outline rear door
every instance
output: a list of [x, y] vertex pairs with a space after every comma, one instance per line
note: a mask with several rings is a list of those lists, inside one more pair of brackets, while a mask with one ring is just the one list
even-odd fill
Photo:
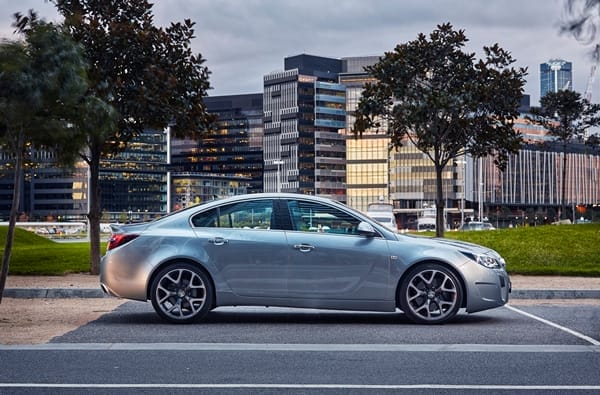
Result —
[[206, 263], [216, 269], [220, 277], [234, 293], [241, 296], [266, 297], [287, 297], [287, 270], [288, 254], [286, 238], [283, 230], [272, 229], [274, 200], [270, 199], [250, 199], [250, 200], [224, 205], [199, 214], [191, 219], [197, 236], [203, 240], [202, 244], [206, 254]]

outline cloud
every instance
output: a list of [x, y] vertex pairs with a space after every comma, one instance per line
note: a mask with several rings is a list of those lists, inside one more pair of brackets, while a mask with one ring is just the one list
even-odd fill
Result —
[[[155, 22], [162, 26], [188, 18], [196, 23], [196, 38], [193, 43], [194, 50], [202, 54], [211, 72], [212, 95], [262, 92], [262, 76], [273, 71], [283, 70], [283, 57], [304, 53], [335, 57], [379, 55], [394, 48], [397, 44], [415, 39], [419, 33], [429, 34], [439, 24], [450, 21], [456, 29], [464, 29], [469, 41], [466, 50], [482, 56], [481, 47], [496, 43], [513, 54], [517, 66], [530, 69], [525, 92], [532, 96], [532, 103], [536, 103], [539, 97], [539, 64], [553, 58], [561, 58], [574, 62], [574, 88], [582, 93], [585, 89], [592, 60], [587, 55], [587, 48], [571, 37], [559, 34], [559, 25], [564, 7], [563, 0], [493, 0], [485, 1], [459, 0], [429, 0], [413, 1], [379, 0], [368, 1], [360, 0], [155, 0], [154, 7]], [[0, 16], [0, 36], [12, 32], [10, 15], [15, 11], [25, 11], [30, 8], [38, 9], [41, 15], [56, 16], [52, 5], [43, 0], [22, 0], [18, 3], [8, 0], [0, 0], [0, 9], [5, 11]]]

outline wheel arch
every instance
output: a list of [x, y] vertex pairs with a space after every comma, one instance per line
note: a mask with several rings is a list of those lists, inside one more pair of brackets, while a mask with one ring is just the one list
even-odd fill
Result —
[[189, 264], [197, 268], [203, 272], [207, 277], [211, 283], [212, 287], [212, 304], [211, 308], [216, 307], [216, 289], [214, 280], [212, 276], [208, 270], [200, 263], [192, 259], [179, 257], [177, 258], [173, 258], [163, 262], [159, 265], [154, 268], [151, 275], [148, 280], [146, 287], [146, 296], [147, 300], [151, 300], [151, 290], [154, 280], [159, 273], [165, 268], [172, 265], [179, 263], [184, 263]]
[[395, 296], [396, 305], [399, 306], [399, 294], [401, 286], [404, 281], [408, 276], [409, 272], [410, 272], [415, 268], [421, 265], [432, 264], [437, 264], [442, 266], [451, 271], [457, 278], [462, 288], [463, 292], [463, 297], [461, 303], [461, 308], [465, 308], [467, 305], [467, 297], [468, 289], [466, 286], [465, 280], [458, 270], [452, 265], [446, 262], [441, 260], [431, 259], [421, 261], [417, 262], [406, 268], [396, 285]]

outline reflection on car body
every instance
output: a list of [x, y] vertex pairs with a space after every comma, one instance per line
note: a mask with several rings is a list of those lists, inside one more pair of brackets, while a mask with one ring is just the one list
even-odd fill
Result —
[[151, 302], [156, 312], [165, 320], [176, 323], [186, 323], [202, 319], [211, 309], [221, 306], [262, 305], [307, 308], [388, 311], [402, 310], [413, 322], [430, 324], [443, 323], [451, 319], [462, 309], [469, 313], [502, 306], [509, 300], [510, 284], [503, 259], [494, 251], [481, 246], [451, 240], [402, 235], [392, 231], [361, 213], [333, 200], [298, 194], [265, 193], [232, 197], [181, 210], [150, 223], [121, 226], [111, 237], [106, 255], [102, 258], [100, 280], [103, 291], [118, 297]]

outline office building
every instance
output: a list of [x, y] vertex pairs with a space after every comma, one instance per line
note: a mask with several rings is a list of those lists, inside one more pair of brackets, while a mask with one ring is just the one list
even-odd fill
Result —
[[[166, 135], [164, 131], [147, 130], [130, 141], [124, 151], [102, 157], [100, 165], [99, 179], [103, 217], [103, 221], [140, 221], [149, 219], [167, 212], [167, 150]], [[72, 169], [61, 168], [56, 165], [53, 153], [45, 150], [31, 150], [28, 155], [30, 160], [25, 169], [21, 180], [22, 190], [19, 206], [19, 220], [40, 221], [69, 221], [73, 220], [85, 221], [88, 210], [88, 168], [84, 161], [76, 163]], [[12, 201], [12, 191], [14, 183], [11, 156], [3, 151], [0, 166], [0, 214], [4, 219], [8, 218]]]
[[264, 188], [266, 192], [284, 191], [319, 195], [346, 202], [345, 185], [346, 176], [345, 141], [345, 87], [337, 82], [342, 64], [341, 60], [302, 54], [284, 59], [284, 71], [271, 73], [264, 76], [263, 110], [264, 114]]
[[374, 81], [363, 68], [374, 64], [379, 61], [379, 56], [368, 56], [366, 57], [356, 57], [342, 58], [342, 71], [339, 76], [339, 83], [346, 86], [346, 184], [347, 204], [352, 207], [361, 211], [366, 212], [369, 204], [382, 201], [391, 203], [389, 191], [389, 149], [390, 139], [386, 130], [374, 131], [364, 131], [360, 137], [353, 133], [355, 119], [354, 115], [363, 92], [365, 83]]
[[[28, 151], [22, 178], [19, 180], [21, 191], [17, 210], [18, 214], [17, 221], [61, 221], [80, 220], [84, 219], [87, 212], [87, 165], [82, 162], [76, 163], [73, 168], [63, 168], [56, 166], [54, 154], [45, 150], [37, 150], [32, 148]], [[14, 169], [12, 163], [12, 154], [0, 150], [0, 214], [1, 220], [7, 220], [11, 209], [14, 187]]]
[[214, 130], [209, 131], [198, 141], [187, 139], [171, 139], [171, 159], [171, 188], [170, 210], [175, 210], [216, 198], [238, 194], [263, 192], [263, 152], [262, 148], [263, 126], [262, 93], [208, 97], [204, 99], [208, 112], [217, 116]]
[[566, 89], [573, 89], [572, 67], [572, 63], [559, 59], [552, 59], [547, 62], [540, 64], [540, 98], [545, 96], [549, 92], [557, 92]]
[[168, 159], [167, 148], [167, 133], [162, 130], [145, 130], [130, 141], [125, 150], [114, 155], [105, 156], [100, 163], [100, 181], [102, 210], [106, 221], [122, 220], [126, 217], [128, 221], [143, 221], [151, 219], [167, 212], [167, 163]]

